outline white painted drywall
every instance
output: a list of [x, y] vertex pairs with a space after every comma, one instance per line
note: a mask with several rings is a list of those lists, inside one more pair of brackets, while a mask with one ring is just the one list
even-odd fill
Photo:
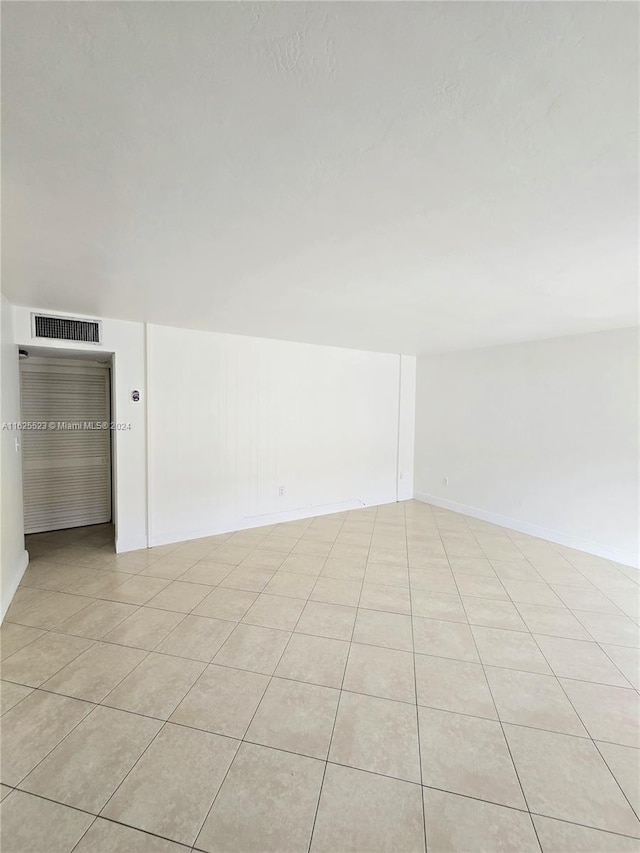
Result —
[[638, 329], [633, 328], [531, 343], [489, 348], [418, 359], [415, 490], [420, 499], [626, 563], [638, 564], [638, 441]]
[[[33, 352], [35, 347], [45, 345], [50, 349], [90, 353], [97, 358], [112, 354], [113, 408], [112, 421], [131, 425], [131, 429], [114, 430], [114, 473], [113, 492], [115, 501], [116, 531], [116, 549], [120, 552], [147, 547], [146, 463], [145, 324], [107, 319], [102, 319], [102, 346], [96, 346], [65, 341], [33, 340], [31, 333], [31, 312], [38, 309], [14, 306], [15, 339], [19, 345]], [[130, 395], [133, 390], [140, 390], [140, 402], [133, 402]]]
[[14, 335], [12, 305], [1, 295], [0, 302], [0, 326], [1, 330], [0, 351], [0, 420], [3, 426], [0, 430], [1, 438], [0, 540], [1, 576], [1, 606], [0, 621], [4, 616], [28, 563], [28, 554], [25, 549], [23, 517], [22, 484], [21, 432], [3, 428], [7, 423], [20, 423], [20, 400], [18, 356]]
[[[150, 544], [158, 544], [278, 521], [396, 500], [399, 433], [400, 356], [171, 328], [151, 325], [148, 329], [149, 506]], [[411, 438], [403, 434], [401, 440], [405, 470], [412, 471]], [[410, 380], [413, 358], [406, 359], [406, 394], [412, 391]], [[402, 433], [410, 428], [408, 415], [403, 422]], [[412, 402], [401, 405], [408, 413]]]

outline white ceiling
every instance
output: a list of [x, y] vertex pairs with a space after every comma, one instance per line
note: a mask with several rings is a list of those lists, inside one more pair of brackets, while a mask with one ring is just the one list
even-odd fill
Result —
[[637, 8], [633, 3], [428, 2], [424, 3], [4, 2], [3, 7], [3, 74], [4, 292], [12, 301], [47, 309], [361, 348], [410, 353], [466, 348], [632, 325], [637, 322]]

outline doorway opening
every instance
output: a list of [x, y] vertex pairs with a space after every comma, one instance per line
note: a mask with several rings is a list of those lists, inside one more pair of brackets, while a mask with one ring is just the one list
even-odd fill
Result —
[[55, 536], [63, 543], [73, 542], [100, 530], [102, 539], [113, 541], [112, 446], [111, 414], [112, 408], [111, 355], [74, 351], [31, 347], [26, 357], [20, 357], [20, 368], [24, 515], [25, 533], [32, 543], [36, 538]]

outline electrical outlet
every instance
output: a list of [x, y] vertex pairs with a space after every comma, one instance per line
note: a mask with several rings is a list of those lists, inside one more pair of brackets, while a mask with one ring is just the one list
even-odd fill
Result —
[[278, 496], [284, 496], [285, 492], [285, 487], [283, 486], [279, 486], [278, 489]]
[[449, 479], [447, 478], [449, 477], [444, 477], [442, 480], [443, 487], [444, 486], [448, 486]]

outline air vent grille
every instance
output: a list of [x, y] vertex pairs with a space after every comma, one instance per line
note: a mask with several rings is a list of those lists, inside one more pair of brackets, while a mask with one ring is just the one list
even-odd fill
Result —
[[101, 343], [100, 326], [99, 321], [45, 315], [33, 314], [33, 331], [34, 337], [62, 340], [76, 341], [97, 344]]

